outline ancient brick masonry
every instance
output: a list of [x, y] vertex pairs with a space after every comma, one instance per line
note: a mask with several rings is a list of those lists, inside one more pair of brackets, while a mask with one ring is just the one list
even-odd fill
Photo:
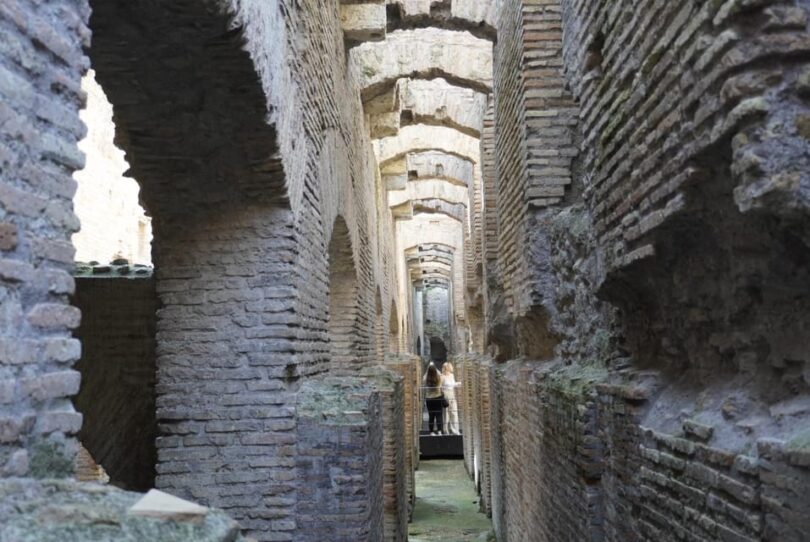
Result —
[[95, 461], [104, 465], [111, 481], [118, 486], [132, 490], [146, 491], [154, 486], [155, 478], [157, 422], [155, 416], [155, 329], [158, 304], [151, 268], [122, 266], [90, 267], [76, 278], [76, 292], [72, 301], [83, 312], [83, 319], [75, 335], [82, 342], [83, 350], [81, 359], [75, 366], [82, 376], [81, 388], [73, 402], [84, 417], [79, 439]]
[[481, 495], [481, 511], [492, 515], [492, 412], [490, 383], [492, 363], [487, 357], [468, 354], [457, 357], [454, 361], [458, 380], [462, 383], [461, 393], [458, 394], [461, 416], [462, 433], [464, 436], [464, 454], [466, 468], [472, 476]]
[[409, 475], [412, 476], [412, 471], [406, 463], [406, 444], [410, 440], [405, 431], [405, 413], [403, 409], [403, 393], [405, 389], [404, 376], [389, 369], [387, 365], [368, 368], [361, 372], [361, 376], [368, 378], [380, 396], [381, 408], [380, 418], [383, 436], [382, 450], [384, 531], [385, 540], [407, 540], [407, 529], [409, 501], [407, 494], [409, 485], [413, 487], [413, 482], [408, 481]]
[[68, 398], [79, 390], [79, 374], [70, 367], [80, 356], [80, 343], [69, 334], [80, 322], [79, 310], [68, 305], [68, 296], [75, 288], [70, 272], [74, 251], [68, 236], [79, 227], [70, 201], [77, 187], [71, 173], [85, 164], [76, 144], [86, 131], [76, 114], [84, 99], [78, 81], [87, 64], [80, 47], [88, 45], [89, 33], [82, 22], [87, 13], [76, 9], [75, 2], [55, 2], [33, 5], [23, 2], [4, 2], [0, 8], [0, 32], [4, 36], [0, 61], [0, 178], [0, 280], [0, 304], [0, 472], [1, 476], [69, 475], [76, 448], [74, 437], [81, 424], [81, 415], [75, 412]]
[[[808, 381], [806, 376], [808, 299], [806, 261], [808, 250], [805, 165], [810, 149], [801, 128], [806, 111], [807, 29], [809, 6], [801, 2], [612, 2], [527, 0], [501, 3], [495, 59], [495, 197], [499, 211], [497, 252], [485, 259], [486, 345], [497, 361], [490, 378], [491, 485], [480, 487], [500, 540], [804, 540], [808, 515], [793, 513], [810, 492], [806, 439]], [[461, 357], [468, 407], [465, 435], [468, 468], [476, 480], [483, 479], [473, 459], [486, 422], [476, 412], [473, 394], [486, 371], [484, 357]], [[521, 197], [542, 186], [546, 199], [521, 208]]]
[[404, 487], [406, 503], [405, 511], [408, 519], [412, 516], [416, 496], [415, 479], [415, 471], [418, 465], [419, 457], [419, 434], [421, 426], [421, 405], [419, 401], [419, 388], [422, 382], [421, 371], [421, 361], [419, 357], [408, 355], [397, 355], [389, 354], [386, 358], [385, 369], [396, 373], [402, 378], [400, 395], [402, 404], [398, 406], [402, 415], [401, 428], [402, 440], [403, 474], [405, 481]]
[[[301, 522], [297, 527], [295, 539], [316, 542], [328, 538], [338, 540], [382, 540], [385, 526], [377, 504], [383, 501], [383, 473], [385, 458], [383, 450], [383, 426], [376, 421], [382, 419], [380, 395], [376, 393], [362, 379], [328, 378], [306, 383], [298, 395], [298, 417], [297, 432], [299, 451], [296, 460], [299, 472], [303, 474], [301, 489], [298, 494], [296, 513]], [[288, 524], [289, 531], [296, 526]], [[284, 530], [280, 524], [276, 530]]]
[[[810, 531], [810, 257], [810, 4], [805, 0], [444, 0], [440, 2], [291, 0], [49, 1], [4, 0], [0, 5], [0, 499], [0, 526], [25, 531], [37, 516], [21, 512], [44, 491], [58, 493], [59, 507], [92, 491], [65, 480], [31, 480], [72, 476], [78, 434], [114, 481], [147, 487], [152, 466], [157, 488], [227, 511], [256, 540], [404, 540], [416, 497], [414, 471], [418, 466], [420, 357], [450, 355], [457, 365], [466, 464], [500, 542], [578, 540], [619, 542], [641, 540], [804, 541]], [[73, 278], [74, 172], [82, 168], [81, 78], [91, 67], [113, 107], [116, 144], [123, 150], [154, 226], [153, 279]], [[214, 511], [205, 525], [213, 540], [239, 538], [235, 524]], [[134, 496], [106, 488], [119, 513]], [[145, 390], [124, 405], [127, 385]], [[147, 458], [154, 424], [156, 460]], [[112, 308], [124, 295], [127, 313]], [[94, 331], [103, 320], [108, 339]]]
[[731, 452], [705, 444], [709, 429], [693, 422], [684, 423], [684, 436], [666, 435], [644, 426], [642, 420], [653, 383], [640, 375], [635, 382], [592, 385], [603, 378], [597, 373], [567, 375], [531, 364], [512, 364], [499, 369], [495, 391], [502, 408], [501, 447], [493, 453], [503, 464], [492, 467], [503, 476], [502, 500], [509, 505], [492, 513], [501, 515], [502, 536], [508, 540], [539, 539], [604, 539], [608, 540], [649, 539], [679, 540], [694, 537], [726, 540], [773, 539], [801, 540], [806, 518], [789, 507], [807, 497], [806, 487], [796, 483], [807, 475], [803, 468], [806, 457], [777, 440], [764, 438], [757, 442], [756, 456]]
[[[314, 16], [302, 18], [297, 10], [282, 11], [281, 3], [176, 2], [169, 8], [144, 3], [58, 2], [41, 5], [10, 1], [0, 7], [3, 42], [0, 63], [2, 106], [3, 302], [0, 466], [4, 475], [69, 475], [76, 446], [71, 437], [82, 421], [67, 398], [79, 391], [79, 374], [69, 367], [80, 356], [79, 342], [68, 334], [79, 324], [79, 311], [66, 303], [73, 290], [71, 233], [79, 226], [69, 203], [76, 186], [70, 174], [84, 164], [75, 143], [85, 132], [77, 114], [83, 103], [80, 78], [91, 63], [114, 108], [118, 144], [123, 148], [155, 226], [156, 291], [160, 301], [156, 335], [158, 447], [157, 486], [205, 504], [226, 508], [250, 532], [262, 540], [292, 540], [297, 527], [297, 478], [307, 466], [294, 461], [305, 445], [297, 446], [296, 394], [301, 381], [329, 369], [329, 242], [337, 215], [346, 222], [358, 284], [353, 343], [358, 346], [356, 371], [372, 362], [373, 291], [382, 292], [382, 321], [388, 321], [394, 296], [392, 224], [373, 182], [372, 157], [354, 86], [347, 83], [346, 70], [330, 71], [326, 60], [344, 54], [337, 8], [324, 11], [318, 1], [302, 7]], [[367, 492], [366, 533], [382, 528], [382, 507], [376, 493]], [[374, 476], [375, 462], [369, 461], [366, 476]], [[305, 55], [299, 48], [330, 54]]]

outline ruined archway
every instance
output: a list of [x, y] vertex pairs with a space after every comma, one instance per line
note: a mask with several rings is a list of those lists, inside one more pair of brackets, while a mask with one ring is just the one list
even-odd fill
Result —
[[390, 304], [388, 330], [388, 352], [395, 354], [400, 354], [400, 327], [397, 307], [395, 301], [392, 299]]
[[[156, 269], [153, 287], [160, 307], [155, 324], [156, 407], [159, 431], [155, 486], [182, 497], [229, 510], [236, 519], [245, 519], [244, 509], [234, 502], [228, 484], [242, 485], [245, 494], [260, 481], [288, 475], [293, 465], [256, 465], [238, 451], [248, 442], [270, 457], [281, 444], [280, 439], [267, 439], [264, 425], [256, 420], [255, 409], [286, 407], [297, 384], [297, 366], [287, 360], [297, 347], [292, 329], [296, 326], [294, 268], [298, 252], [275, 126], [268, 121], [269, 88], [252, 56], [261, 45], [249, 39], [249, 23], [225, 3], [174, 2], [170, 5], [144, 1], [110, 2], [92, 0], [90, 63], [113, 106], [117, 144], [126, 152], [131, 174], [141, 185], [141, 200], [154, 221], [153, 259]], [[256, 495], [250, 507], [259, 514], [291, 516]], [[109, 425], [88, 410], [82, 432], [110, 431]], [[259, 532], [271, 529], [268, 522], [251, 522], [249, 529]], [[211, 461], [204, 463], [194, 460], [203, 444]], [[251, 471], [251, 481], [240, 480], [229, 473]], [[132, 313], [132, 304], [116, 307], [123, 318]], [[132, 377], [105, 384], [112, 388]], [[292, 418], [291, 408], [281, 418]], [[221, 474], [214, 477], [212, 463]]]
[[335, 221], [328, 249], [329, 263], [329, 313], [328, 328], [330, 351], [330, 367], [333, 372], [349, 372], [359, 364], [357, 359], [360, 337], [358, 326], [358, 283], [349, 230], [343, 217], [338, 216]]

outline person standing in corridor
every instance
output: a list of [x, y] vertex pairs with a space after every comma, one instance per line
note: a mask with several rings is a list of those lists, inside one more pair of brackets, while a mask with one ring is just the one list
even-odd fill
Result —
[[454, 372], [454, 368], [451, 362], [447, 361], [442, 366], [442, 394], [447, 403], [446, 411], [443, 420], [443, 433], [448, 434], [459, 435], [458, 407], [455, 395], [455, 389], [462, 384], [455, 381]]
[[436, 435], [441, 432], [443, 423], [443, 405], [444, 399], [442, 395], [442, 376], [432, 361], [428, 367], [424, 381], [426, 404], [429, 416], [428, 428], [431, 435]]

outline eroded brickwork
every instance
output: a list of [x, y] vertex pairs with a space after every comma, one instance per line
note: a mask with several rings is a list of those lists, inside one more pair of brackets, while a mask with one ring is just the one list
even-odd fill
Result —
[[[807, 515], [787, 512], [808, 495], [810, 472], [804, 467], [808, 386], [805, 370], [807, 291], [795, 281], [807, 279], [796, 264], [807, 257], [806, 181], [795, 171], [808, 159], [808, 143], [800, 128], [806, 106], [802, 82], [807, 60], [808, 6], [802, 2], [717, 2], [621, 3], [528, 0], [502, 3], [495, 59], [496, 195], [500, 244], [485, 264], [487, 349], [495, 356], [490, 401], [491, 485], [482, 489], [482, 503], [490, 498], [494, 526], [501, 540], [802, 540]], [[518, 194], [555, 177], [560, 182], [542, 203], [520, 210]], [[480, 391], [481, 360], [464, 360], [466, 402]], [[465, 452], [475, 454], [483, 419], [465, 429]], [[530, 173], [526, 157], [536, 151], [553, 160]], [[481, 476], [470, 458], [466, 460], [474, 478]]]
[[69, 334], [80, 322], [79, 310], [68, 305], [68, 295], [74, 292], [74, 282], [70, 274], [74, 252], [69, 236], [79, 228], [71, 203], [77, 185], [71, 174], [85, 164], [76, 144], [86, 132], [76, 113], [84, 99], [79, 80], [87, 64], [80, 47], [88, 45], [89, 35], [83, 21], [87, 9], [77, 9], [76, 2], [62, 1], [41, 4], [13, 1], [0, 4], [0, 31], [4, 37], [0, 49], [0, 211], [0, 331], [0, 473], [4, 476], [70, 476], [77, 447], [74, 437], [81, 425], [81, 415], [74, 411], [69, 397], [79, 391], [80, 375], [71, 367], [80, 356], [80, 343]]
[[[91, 67], [112, 104], [117, 143], [125, 153], [155, 229], [157, 487], [227, 511], [257, 540], [402, 540], [415, 497], [413, 470], [418, 467], [420, 359], [439, 349], [429, 338], [441, 336], [457, 363], [466, 464], [500, 540], [802, 540], [808, 530], [810, 383], [808, 376], [808, 217], [810, 5], [804, 0], [711, 1], [485, 0], [408, 1], [232, 0], [7, 2], [0, 10], [0, 261], [0, 476], [69, 476], [81, 420], [68, 398], [79, 390], [79, 341], [70, 336], [81, 314], [67, 299], [73, 293], [74, 171], [82, 168], [81, 77]], [[88, 323], [105, 314], [87, 303]]]
[[419, 433], [421, 426], [421, 403], [419, 399], [419, 388], [421, 384], [421, 361], [419, 357], [408, 355], [388, 355], [386, 359], [385, 368], [397, 374], [402, 378], [400, 395], [401, 399], [400, 411], [402, 416], [401, 427], [402, 435], [401, 439], [405, 498], [406, 502], [405, 508], [406, 518], [411, 519], [416, 496], [415, 479], [415, 471], [418, 465], [419, 455]]
[[296, 515], [301, 524], [289, 522], [277, 526], [280, 530], [295, 531], [295, 540], [318, 542], [326, 539], [345, 541], [359, 540], [384, 541], [384, 517], [380, 503], [384, 500], [383, 477], [385, 458], [383, 450], [384, 443], [380, 393], [376, 392], [361, 379], [328, 377], [323, 380], [318, 379], [305, 383], [298, 395], [298, 421], [297, 425], [298, 453], [295, 459], [298, 481], [302, 482], [296, 505]]

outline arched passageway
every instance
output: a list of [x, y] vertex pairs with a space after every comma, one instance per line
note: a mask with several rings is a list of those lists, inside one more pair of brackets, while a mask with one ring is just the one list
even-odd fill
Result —
[[357, 277], [349, 232], [343, 217], [338, 217], [334, 224], [328, 252], [329, 256], [329, 337], [331, 364], [332, 370], [343, 371], [350, 370], [352, 365], [358, 365], [358, 356], [361, 350], [358, 340], [358, 294]]
[[[128, 539], [127, 529], [157, 529], [149, 538], [217, 540], [406, 540], [410, 519], [423, 540], [489, 536], [504, 542], [523, 540], [695, 540], [802, 541], [810, 528], [806, 505], [810, 489], [809, 229], [810, 109], [807, 2], [528, 0], [331, 0], [131, 0], [0, 1], [0, 468], [0, 539]], [[112, 177], [82, 156], [82, 79], [90, 68], [110, 102], [116, 142], [124, 154], [144, 212], [90, 201], [114, 188]], [[74, 235], [81, 222], [117, 233], [118, 220], [148, 221], [153, 226], [152, 271], [126, 263], [78, 266], [90, 243]], [[174, 502], [195, 519], [167, 517], [170, 507], [141, 502], [109, 485], [89, 488], [73, 478], [76, 456], [120, 487], [161, 490], [205, 507]], [[458, 402], [462, 435], [420, 434], [422, 411], [451, 397]], [[481, 514], [432, 498], [473, 487]], [[455, 441], [464, 464], [428, 462], [428, 440], [438, 455]], [[456, 369], [437, 382], [422, 375], [430, 360]], [[103, 502], [104, 522], [71, 523], [75, 517], [96, 517]], [[128, 241], [128, 254], [146, 254], [143, 240]], [[429, 489], [446, 474], [453, 488]]]

